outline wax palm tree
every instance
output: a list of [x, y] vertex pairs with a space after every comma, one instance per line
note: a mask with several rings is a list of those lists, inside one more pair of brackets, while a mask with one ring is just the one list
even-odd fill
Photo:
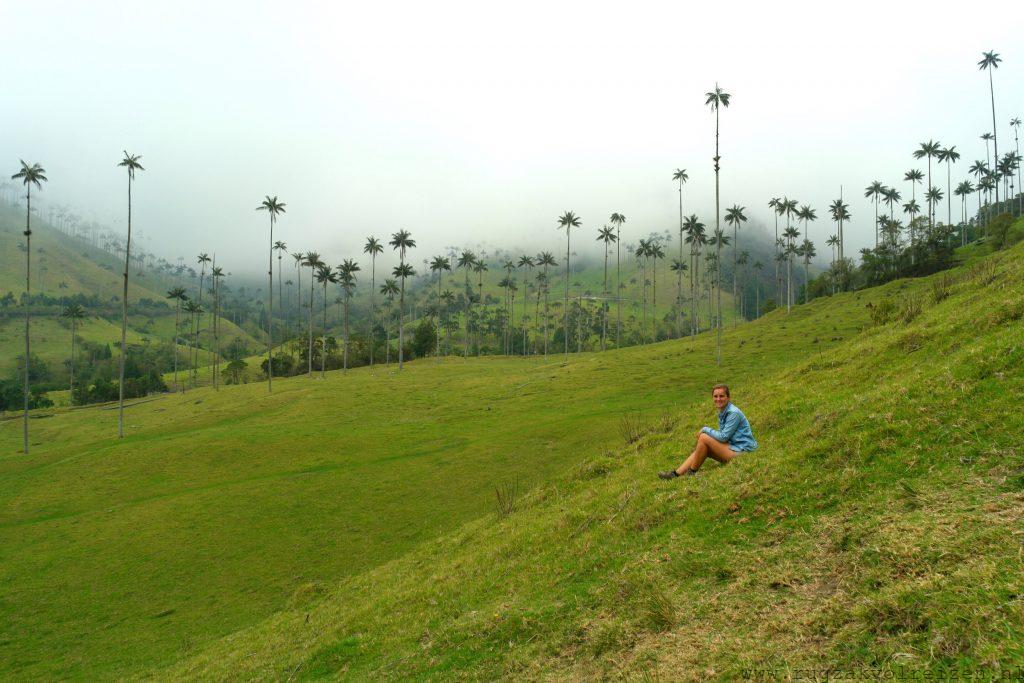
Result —
[[189, 323], [190, 327], [189, 331], [187, 347], [188, 362], [188, 376], [194, 379], [193, 368], [193, 359], [192, 348], [195, 337], [196, 323], [196, 318], [203, 309], [195, 300], [189, 299], [185, 300], [184, 309], [189, 316]]
[[[778, 251], [779, 239], [779, 229], [778, 220], [780, 215], [782, 215], [782, 208], [783, 200], [780, 198], [771, 198], [767, 205], [774, 215], [774, 237], [776, 249]], [[776, 293], [776, 300], [781, 299], [780, 293], [781, 281], [778, 270], [780, 261], [776, 260], [774, 282]]]
[[814, 245], [809, 239], [805, 238], [800, 248], [799, 253], [803, 259], [805, 278], [805, 305], [809, 300], [809, 263], [816, 255], [816, 251]]
[[836, 260], [836, 248], [838, 244], [838, 235], [831, 235], [826, 241], [826, 245], [831, 248], [832, 254], [830, 265], [834, 267]]
[[398, 351], [399, 365], [399, 369], [404, 368], [404, 322], [405, 282], [407, 278], [415, 276], [416, 272], [410, 264], [406, 263], [401, 263], [393, 268], [392, 275], [400, 281], [399, 312], [398, 318], [399, 326], [399, 335], [398, 339], [399, 347]]
[[875, 206], [875, 242], [877, 247], [879, 243], [878, 216], [878, 208], [879, 202], [885, 191], [886, 187], [879, 181], [875, 180], [870, 185], [865, 188], [864, 196], [873, 202]]
[[[524, 274], [524, 286], [522, 318], [523, 336], [523, 355], [527, 355], [527, 345], [528, 341], [526, 320], [527, 310], [527, 306], [528, 282]], [[530, 272], [537, 265], [532, 257], [528, 255], [521, 255], [517, 263], [517, 268], [522, 268]]]
[[[941, 143], [930, 139], [928, 142], [920, 143], [919, 148], [913, 154], [916, 159], [927, 158], [928, 164], [927, 180], [929, 188], [932, 188], [931, 159], [938, 157], [941, 150]], [[934, 229], [934, 207], [929, 199], [929, 226]]]
[[848, 211], [848, 205], [843, 202], [842, 199], [836, 199], [830, 206], [830, 212], [833, 221], [837, 222], [838, 228], [838, 261], [844, 260], [844, 240], [843, 227], [844, 223], [852, 218], [852, 214]]
[[733, 227], [733, 268], [732, 272], [734, 305], [738, 305], [737, 276], [737, 258], [738, 236], [738, 230], [747, 219], [744, 213], [745, 208], [735, 204], [732, 207], [726, 210], [726, 222]]
[[931, 187], [925, 194], [926, 198], [928, 201], [930, 207], [934, 207], [936, 203], [940, 202], [944, 195], [941, 190], [937, 187]]
[[381, 242], [374, 236], [367, 237], [363, 249], [363, 253], [369, 254], [371, 258], [371, 281], [370, 296], [371, 312], [369, 324], [370, 331], [368, 336], [370, 341], [369, 347], [370, 347], [369, 361], [372, 369], [374, 361], [374, 349], [375, 345], [374, 332], [374, 323], [376, 320], [376, 313], [375, 294], [376, 290], [375, 279], [375, 260], [377, 255], [383, 253], [384, 248]]
[[85, 313], [83, 307], [78, 304], [72, 304], [63, 309], [62, 316], [70, 321], [71, 327], [71, 350], [70, 373], [70, 384], [69, 389], [72, 404], [74, 399], [74, 384], [76, 356], [76, 339], [77, 323], [85, 317]]
[[308, 377], [312, 378], [313, 338], [312, 316], [313, 312], [315, 286], [316, 282], [315, 275], [316, 269], [323, 264], [320, 256], [317, 252], [309, 251], [303, 257], [302, 266], [310, 268], [311, 272], [310, 279], [310, 293], [308, 301], [308, 326], [307, 371]]
[[23, 450], [24, 454], [29, 454], [29, 441], [28, 414], [30, 402], [30, 295], [31, 251], [31, 190], [33, 185], [41, 191], [41, 182], [48, 181], [45, 169], [37, 163], [30, 165], [20, 159], [21, 169], [12, 176], [12, 180], [21, 180], [27, 191], [26, 196], [26, 227], [23, 233], [26, 239], [26, 267], [25, 332], [24, 336], [25, 346], [23, 391], [24, 408], [23, 413]]
[[[1001, 61], [999, 54], [992, 51], [983, 52], [983, 58], [978, 62], [979, 70], [987, 70], [989, 75], [992, 118], [993, 125], [992, 129], [994, 158], [999, 160], [995, 106], [994, 105], [994, 94], [993, 71], [998, 68]], [[999, 201], [998, 192], [998, 185], [995, 186], [995, 202], [998, 206]]]
[[920, 211], [920, 207], [914, 198], [911, 201], [903, 205], [903, 212], [909, 216], [908, 223], [910, 229], [911, 247], [911, 259], [913, 264], [914, 258], [915, 234], [915, 223], [914, 219]]
[[602, 303], [602, 326], [601, 349], [604, 352], [606, 345], [608, 306], [607, 302], [608, 294], [608, 269], [609, 245], [616, 241], [615, 230], [604, 225], [599, 231], [597, 241], [603, 242], [604, 246], [603, 295], [604, 299]]
[[464, 268], [465, 280], [466, 314], [465, 321], [464, 357], [469, 357], [470, 337], [470, 316], [472, 308], [472, 301], [473, 297], [469, 277], [470, 272], [477, 260], [475, 253], [469, 250], [464, 250], [459, 256], [456, 263], [456, 268]]
[[550, 252], [544, 251], [537, 256], [537, 265], [542, 268], [544, 296], [544, 356], [547, 357], [548, 353], [549, 331], [548, 333], [549, 310], [549, 289], [548, 285], [549, 281], [548, 268], [557, 266], [558, 264], [554, 256]]
[[615, 226], [616, 236], [616, 290], [617, 313], [616, 336], [616, 347], [620, 348], [621, 318], [621, 259], [620, 255], [621, 237], [621, 226], [626, 220], [625, 216], [615, 211], [611, 216], [609, 220]]
[[379, 292], [387, 299], [388, 314], [385, 319], [386, 347], [386, 364], [390, 364], [390, 328], [389, 324], [391, 308], [393, 307], [394, 298], [400, 291], [397, 281], [389, 278], [385, 278], [385, 283], [379, 288]]
[[348, 366], [348, 357], [350, 337], [349, 326], [350, 303], [357, 283], [356, 273], [362, 269], [354, 259], [345, 259], [337, 268], [337, 281], [340, 285], [343, 293], [343, 372], [347, 372]]
[[131, 192], [136, 170], [145, 170], [139, 162], [141, 155], [130, 155], [124, 150], [124, 157], [116, 166], [127, 168], [128, 178], [128, 228], [125, 249], [125, 265], [123, 273], [122, 320], [121, 348], [119, 374], [118, 436], [123, 439], [123, 415], [126, 345], [128, 284], [130, 265], [132, 206]]
[[[197, 301], [200, 306], [202, 305], [202, 298], [204, 286], [206, 265], [211, 262], [210, 256], [206, 253], [200, 253], [197, 258], [197, 262], [201, 268], [198, 292]], [[198, 340], [199, 330], [201, 326], [201, 318], [197, 325], [197, 332], [196, 347], [194, 352], [196, 356], [193, 368], [196, 368], [198, 364], [198, 355], [199, 351]], [[193, 376], [193, 385], [197, 379]]]
[[[277, 196], [272, 197], [266, 194], [264, 201], [255, 209], [259, 211], [264, 211], [268, 213], [270, 225], [269, 242], [270, 247], [269, 251], [268, 278], [269, 283], [268, 290], [268, 384], [268, 391], [272, 391], [272, 385], [273, 369], [272, 365], [273, 343], [272, 325], [273, 317], [272, 295], [273, 289], [273, 249], [274, 245], [273, 230], [279, 215], [285, 212], [285, 203], [279, 201]], [[312, 307], [312, 296], [309, 303]]]
[[715, 229], [716, 233], [720, 232], [721, 227], [720, 222], [720, 196], [719, 185], [720, 163], [719, 140], [719, 118], [720, 108], [724, 106], [728, 108], [730, 104], [731, 95], [723, 91], [716, 83], [715, 90], [706, 93], [706, 100], [705, 104], [711, 107], [715, 114], [715, 155], [713, 159], [714, 163], [715, 177], [715, 190], [716, 194], [715, 201], [716, 205], [715, 224]]
[[[912, 193], [912, 201], [916, 207], [916, 185], [921, 183], [925, 177], [919, 169], [911, 169], [905, 173], [904, 180], [911, 183]], [[913, 248], [915, 239], [913, 223], [910, 223], [911, 239], [911, 247]]]
[[478, 276], [477, 290], [478, 289], [477, 299], [481, 304], [480, 320], [477, 325], [477, 339], [476, 344], [478, 358], [482, 353], [482, 345], [483, 327], [482, 322], [486, 309], [482, 293], [482, 283], [483, 273], [488, 271], [489, 267], [483, 259], [479, 258], [473, 263], [473, 270]]
[[[678, 182], [679, 204], [679, 251], [678, 258], [681, 262], [683, 256], [684, 230], [684, 222], [682, 198], [682, 188], [688, 179], [688, 175], [685, 169], [677, 169], [673, 174], [672, 179]], [[680, 309], [680, 313], [677, 317], [677, 336], [681, 336], [681, 303], [682, 299], [681, 276], [677, 280], [677, 308]]]
[[283, 299], [283, 291], [282, 287], [283, 283], [282, 270], [282, 259], [283, 253], [286, 253], [287, 249], [286, 243], [282, 241], [274, 241], [273, 250], [277, 251], [278, 269], [279, 308], [284, 312]]
[[213, 267], [211, 271], [211, 277], [213, 281], [213, 300], [214, 304], [212, 316], [213, 322], [214, 350], [213, 358], [214, 362], [213, 371], [213, 385], [215, 390], [219, 390], [219, 369], [220, 361], [219, 338], [220, 287], [220, 280], [225, 276], [222, 268], [217, 266], [214, 259]]
[[947, 225], [952, 225], [951, 216], [951, 199], [952, 195], [951, 188], [951, 164], [959, 160], [961, 156], [956, 150], [955, 145], [941, 149], [937, 154], [937, 158], [940, 163], [945, 162], [947, 165]]
[[962, 246], [966, 244], [966, 233], [967, 213], [966, 204], [967, 196], [974, 192], [974, 187], [969, 180], [963, 180], [956, 188], [954, 192], [961, 200], [962, 215], [961, 220], [961, 242]]
[[451, 352], [450, 333], [451, 329], [450, 318], [451, 305], [455, 300], [455, 295], [451, 290], [445, 289], [441, 295], [441, 299], [445, 306], [445, 316], [444, 320], [445, 334], [445, 355], [448, 356]]
[[[1021, 171], [1022, 164], [1018, 163], [1017, 168], [1018, 208], [1018, 214], [1024, 214], [1024, 184], [1022, 184]], [[1018, 116], [1010, 120], [1010, 125], [1014, 130], [1014, 136], [1016, 156], [1020, 159], [1019, 140], [1019, 131], [1022, 122]]]
[[723, 246], [728, 246], [730, 239], [722, 230], [718, 229], [713, 234], [708, 243], [715, 248], [715, 260], [716, 270], [715, 277], [717, 284], [716, 309], [716, 353], [717, 363], [721, 365], [721, 331], [722, 325], [721, 290], [722, 273], [721, 270], [721, 251]]
[[321, 380], [325, 375], [326, 344], [327, 330], [327, 314], [329, 301], [327, 295], [327, 288], [329, 284], [334, 284], [338, 283], [338, 275], [331, 266], [321, 263], [316, 266], [314, 275], [316, 282], [321, 284], [323, 288], [323, 323], [321, 339]]
[[790, 312], [793, 303], [792, 282], [792, 268], [793, 256], [797, 253], [797, 248], [795, 240], [801, 236], [798, 229], [791, 227], [787, 227], [783, 234], [785, 242], [784, 254], [786, 255], [787, 269], [787, 313]]
[[890, 213], [889, 219], [894, 220], [893, 210], [894, 212], [894, 204], [897, 205], [901, 201], [902, 197], [901, 193], [895, 188], [886, 187], [883, 192], [883, 199], [887, 205]]
[[186, 290], [182, 287], [176, 287], [171, 289], [167, 292], [166, 297], [175, 301], [175, 306], [176, 318], [174, 330], [174, 335], [172, 339], [172, 350], [174, 358], [174, 383], [176, 391], [179, 387], [178, 378], [178, 353], [177, 349], [178, 337], [178, 331], [180, 327], [180, 315], [181, 305], [183, 301], [187, 300]]
[[569, 306], [568, 306], [570, 278], [570, 261], [571, 257], [570, 248], [570, 234], [572, 228], [581, 226], [581, 219], [576, 216], [574, 212], [566, 211], [558, 218], [559, 227], [566, 229], [567, 245], [566, 269], [565, 280], [564, 309], [563, 313], [564, 325], [564, 335], [565, 357], [566, 361], [568, 360], [569, 348], [568, 325]]
[[699, 271], [701, 247], [707, 243], [705, 224], [701, 223], [694, 213], [684, 220], [684, 229], [687, 234], [685, 242], [690, 245], [690, 257], [691, 261], [690, 276], [691, 311], [691, 326], [692, 336], [698, 333], [699, 321], [697, 314], [697, 297], [695, 289]]
[[300, 252], [296, 252], [289, 254], [292, 256], [296, 273], [296, 291], [297, 295], [296, 300], [296, 310], [301, 317], [301, 310], [302, 306], [301, 301], [302, 288], [301, 277], [301, 269], [303, 265], [304, 254]]
[[509, 355], [510, 320], [511, 316], [509, 310], [511, 307], [511, 292], [513, 281], [511, 274], [515, 267], [515, 263], [507, 258], [501, 266], [506, 272], [505, 278], [499, 282], [499, 286], [505, 290], [505, 297], [504, 306], [505, 306], [503, 326], [504, 326], [503, 345], [505, 354]]
[[[451, 262], [447, 257], [437, 256], [432, 259], [429, 269], [437, 274], [438, 294], [438, 306], [440, 306], [441, 296], [442, 277], [444, 271], [451, 271]], [[437, 348], [436, 352], [438, 357], [440, 357], [440, 330], [441, 326], [439, 321], [436, 334], [437, 340]]]
[[652, 342], [656, 343], [658, 341], [657, 334], [657, 301], [656, 297], [657, 273], [657, 261], [665, 257], [665, 253], [660, 243], [656, 240], [651, 240], [648, 245], [647, 253], [647, 257], [651, 259], [652, 269], [652, 297], [651, 301], [652, 305]]
[[409, 232], [403, 229], [393, 234], [389, 243], [391, 247], [399, 252], [400, 260], [399, 266], [394, 269], [393, 275], [400, 279], [399, 331], [399, 370], [403, 369], [404, 363], [404, 313], [405, 283], [407, 278], [415, 275], [415, 270], [404, 261], [408, 250], [415, 247], [416, 243]]

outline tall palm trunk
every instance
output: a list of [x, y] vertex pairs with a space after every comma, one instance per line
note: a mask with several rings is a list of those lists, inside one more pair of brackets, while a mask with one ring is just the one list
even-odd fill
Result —
[[[715, 177], [716, 215], [716, 234], [720, 234], [720, 184], [719, 180], [720, 170], [719, 129], [719, 107], [715, 106], [716, 120], [715, 149], [714, 165]], [[716, 322], [717, 331], [716, 340], [716, 353], [718, 366], [721, 364], [721, 331], [722, 327], [721, 318], [721, 266], [720, 259], [718, 259], [717, 267], [718, 271], [718, 319]], [[720, 247], [718, 250], [720, 256]]]
[[389, 302], [387, 306], [387, 310], [384, 319], [384, 325], [386, 337], [386, 343], [385, 347], [386, 355], [386, 365], [390, 365], [390, 331], [391, 303]]
[[607, 300], [608, 272], [608, 243], [605, 241], [604, 258], [604, 268], [603, 289], [604, 299], [602, 303], [602, 326], [601, 349], [603, 352], [606, 348], [606, 344], [608, 308]]
[[269, 280], [268, 293], [268, 392], [272, 391], [273, 365], [273, 259], [273, 238], [274, 216], [273, 212], [270, 212], [270, 233], [269, 240], [270, 248], [268, 258], [268, 276]]
[[[926, 196], [928, 197], [929, 215], [929, 224], [930, 228], [934, 229], [934, 213], [933, 202], [930, 191], [932, 187], [931, 164], [931, 155], [928, 155], [928, 183], [929, 187]], [[877, 216], [876, 218], [876, 225], [877, 223]]]
[[71, 351], [70, 382], [69, 389], [69, 403], [73, 405], [74, 399], [74, 380], [75, 372], [76, 350], [76, 327], [77, 319], [72, 316], [71, 321], [72, 328]]
[[405, 279], [404, 275], [401, 279], [400, 304], [399, 309], [399, 342], [398, 355], [399, 369], [403, 369], [404, 359], [404, 307], [405, 285]]
[[440, 312], [442, 278], [442, 271], [438, 269], [438, 319], [439, 323], [436, 332], [436, 355], [439, 360], [441, 355]]
[[313, 271], [315, 265], [310, 265], [311, 269], [311, 275], [310, 279], [311, 285], [311, 290], [308, 304], [309, 308], [308, 319], [308, 376], [312, 379], [312, 364], [313, 342], [313, 335], [312, 320], [315, 286], [315, 279]]
[[642, 324], [640, 332], [640, 336], [643, 344], [646, 344], [646, 338], [647, 306], [647, 300], [646, 295], [647, 289], [646, 266], [646, 257], [641, 257], [641, 287], [642, 293], [641, 297], [642, 307]]
[[123, 274], [121, 342], [121, 354], [119, 372], [119, 398], [118, 421], [118, 436], [122, 439], [124, 434], [123, 425], [124, 391], [125, 371], [126, 341], [127, 313], [128, 283], [130, 264], [131, 227], [131, 216], [132, 212], [131, 199], [131, 176], [129, 172], [128, 191], [128, 226], [125, 253], [125, 266]]
[[23, 452], [29, 455], [29, 426], [28, 428], [30, 397], [30, 312], [31, 307], [30, 282], [31, 230], [30, 226], [31, 204], [31, 185], [27, 183], [26, 228], [24, 234], [26, 238], [26, 285], [24, 344], [25, 348], [23, 390], [24, 407], [23, 416]]
[[657, 257], [655, 256], [652, 263], [652, 298], [651, 302], [652, 314], [652, 342], [655, 343], [658, 341], [657, 336], [657, 323], [656, 290], [657, 277], [656, 272]]
[[219, 279], [215, 277], [213, 287], [214, 306], [213, 317], [213, 344], [214, 348], [213, 353], [213, 375], [212, 380], [215, 391], [219, 391], [219, 367], [220, 363], [219, 342]]
[[371, 369], [374, 362], [374, 353], [375, 341], [374, 324], [376, 320], [375, 294], [376, 290], [375, 283], [375, 260], [376, 252], [371, 253], [371, 286], [370, 295], [371, 311], [369, 325], [369, 360]]
[[282, 262], [282, 256], [280, 250], [277, 258], [278, 262], [278, 271], [279, 279], [278, 277], [279, 300], [279, 308], [284, 312], [283, 301], [283, 293]]
[[947, 225], [951, 225], [951, 199], [952, 195], [951, 188], [951, 162], [947, 157]]
[[178, 352], [177, 348], [180, 325], [180, 313], [181, 299], [176, 297], [176, 320], [172, 342], [172, 350], [174, 358], [174, 383], [176, 392], [179, 388], [178, 375]]
[[324, 300], [323, 311], [323, 325], [321, 341], [321, 379], [323, 379], [325, 375], [326, 343], [327, 329], [327, 315], [328, 309], [327, 286], [328, 281], [326, 278], [323, 285], [323, 296]]
[[[987, 68], [990, 79], [990, 92], [993, 127], [992, 131], [993, 135], [993, 156], [997, 167], [999, 163], [998, 144], [996, 118], [994, 100], [993, 66]], [[995, 205], [999, 204], [998, 181], [995, 184]]]
[[464, 352], [464, 357], [468, 357], [470, 350], [470, 329], [472, 306], [472, 295], [469, 277], [469, 267], [467, 266], [465, 270], [465, 294], [466, 298], [465, 325]]
[[548, 274], [548, 269], [546, 264], [544, 270], [545, 275], [544, 294], [544, 355], [546, 360], [548, 355], [549, 343], [549, 320], [550, 316], [549, 311], [549, 287], [547, 278]]
[[[779, 271], [779, 263], [778, 259], [774, 259], [775, 263], [774, 267], [775, 269], [775, 275], [774, 279], [776, 298], [776, 302], [781, 298], [781, 279]], [[776, 210], [775, 215], [775, 238], [774, 247], [777, 252], [779, 248], [778, 241], [778, 213]]]
[[616, 343], [616, 348], [621, 348], [621, 342], [620, 338], [621, 332], [621, 273], [620, 247], [621, 243], [620, 227], [620, 223], [617, 223], [616, 234], [616, 286], [617, 290], [616, 294], [617, 308]]
[[564, 310], [563, 314], [564, 324], [564, 342], [565, 360], [568, 361], [569, 350], [568, 325], [569, 307], [568, 303], [569, 295], [570, 267], [570, 240], [571, 226], [566, 225], [567, 237], [567, 241], [566, 272], [564, 290]]

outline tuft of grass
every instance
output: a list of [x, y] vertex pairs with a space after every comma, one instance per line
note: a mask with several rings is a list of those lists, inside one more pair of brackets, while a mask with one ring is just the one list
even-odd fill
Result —
[[645, 431], [641, 413], [630, 413], [624, 413], [619, 419], [619, 433], [625, 443], [628, 445], [635, 443], [640, 440]]
[[515, 510], [520, 494], [519, 480], [517, 479], [510, 482], [503, 482], [495, 488], [496, 504], [498, 513], [500, 517], [506, 517], [512, 514]]

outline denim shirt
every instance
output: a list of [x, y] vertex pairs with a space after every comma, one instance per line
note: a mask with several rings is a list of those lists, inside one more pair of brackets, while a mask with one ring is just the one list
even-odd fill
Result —
[[718, 431], [706, 426], [700, 430], [718, 441], [729, 444], [730, 448], [735, 451], [754, 451], [758, 445], [753, 436], [749, 422], [741, 410], [730, 402], [726, 406], [718, 415], [719, 427]]

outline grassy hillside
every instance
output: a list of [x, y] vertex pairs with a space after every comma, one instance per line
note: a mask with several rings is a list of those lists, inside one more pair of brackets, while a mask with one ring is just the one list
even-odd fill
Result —
[[[949, 274], [826, 299], [726, 331], [723, 368], [713, 366], [711, 335], [573, 359], [568, 366], [531, 359], [456, 359], [410, 363], [404, 373], [362, 370], [277, 382], [272, 397], [259, 385], [204, 389], [136, 405], [127, 414], [128, 439], [112, 440], [117, 413], [96, 408], [47, 412], [33, 423], [33, 455], [18, 456], [18, 425], [0, 422], [0, 580], [4, 589], [0, 661], [5, 676], [133, 676], [161, 670], [166, 678], [248, 676], [530, 677], [659, 674], [669, 678], [735, 674], [753, 662], [868, 664], [1019, 661], [1021, 628], [1018, 540], [1014, 535], [1024, 510], [1019, 481], [1021, 416], [1011, 400], [979, 400], [978, 391], [1013, 397], [1021, 392], [1021, 249]], [[737, 401], [752, 418], [762, 449], [726, 469], [710, 466], [695, 479], [664, 484], [651, 475], [681, 458], [698, 426], [713, 421], [706, 388], [719, 378], [732, 381]], [[647, 428], [641, 441], [623, 448], [619, 420], [640, 410]], [[493, 489], [517, 483], [522, 495], [510, 516], [496, 514]], [[908, 322], [869, 323], [884, 300]]]
[[[32, 292], [53, 297], [73, 296], [77, 294], [97, 295], [101, 301], [120, 300], [122, 283], [120, 274], [124, 264], [115, 257], [80, 240], [73, 240], [37, 220], [33, 228], [32, 243]], [[0, 270], [0, 296], [8, 292], [19, 298], [24, 289], [23, 215], [11, 207], [0, 205], [0, 258], [11, 266]], [[32, 353], [58, 369], [70, 355], [70, 326], [58, 317], [58, 310], [47, 313], [36, 312], [32, 321]], [[165, 343], [173, 337], [174, 309], [153, 309], [153, 314], [133, 313], [129, 307], [128, 343], [140, 343], [147, 339], [155, 343]], [[18, 315], [0, 319], [0, 377], [11, 375], [23, 350], [24, 320]], [[172, 279], [151, 271], [140, 273], [133, 269], [129, 283], [129, 303], [144, 298], [164, 302], [167, 289], [173, 285]], [[114, 345], [120, 343], [120, 317], [108, 319], [94, 315], [79, 326], [81, 339]], [[238, 336], [246, 346], [256, 347], [257, 343], [245, 330], [221, 318], [222, 339], [229, 342]], [[207, 333], [201, 339], [203, 346], [211, 342]]]
[[[1024, 387], [1022, 248], [920, 283], [897, 282], [872, 294], [892, 300], [896, 319], [766, 375], [762, 368], [730, 366], [737, 396], [753, 419], [763, 447], [726, 468], [710, 466], [696, 478], [666, 483], [651, 479], [653, 470], [677, 463], [681, 446], [705, 412], [706, 396], [681, 413], [682, 424], [654, 425], [637, 445], [589, 452], [569, 476], [534, 488], [508, 517], [493, 513], [380, 568], [345, 581], [313, 605], [294, 608], [209, 647], [165, 672], [165, 678], [273, 677], [516, 678], [627, 676], [673, 679], [752, 677], [759, 671], [786, 676], [801, 668], [830, 666], [849, 671], [938, 669], [985, 672], [988, 677], [1024, 663], [1020, 522], [1024, 516], [1024, 457], [1018, 440], [1024, 419], [1014, 399]], [[867, 297], [852, 295], [749, 326], [750, 341], [863, 306]], [[671, 359], [673, 343], [659, 348]]]

